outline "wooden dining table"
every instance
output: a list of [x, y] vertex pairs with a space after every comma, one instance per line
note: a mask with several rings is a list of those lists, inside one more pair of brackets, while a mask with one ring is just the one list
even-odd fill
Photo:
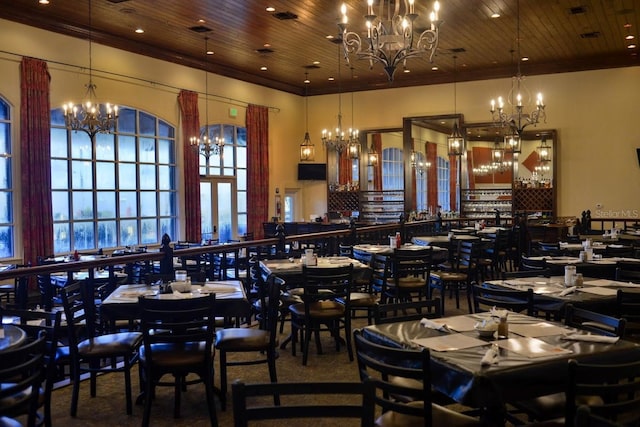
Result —
[[139, 312], [138, 297], [143, 296], [151, 298], [172, 299], [196, 298], [211, 293], [215, 293], [216, 315], [222, 317], [248, 317], [251, 309], [242, 282], [238, 280], [225, 280], [221, 281], [209, 281], [202, 283], [193, 283], [189, 292], [181, 292], [161, 293], [159, 285], [150, 286], [141, 284], [120, 285], [101, 303], [100, 308], [101, 315], [109, 322], [114, 322], [118, 320], [134, 320], [139, 318]]
[[570, 265], [576, 266], [577, 272], [587, 276], [599, 278], [614, 279], [618, 262], [633, 263], [638, 263], [640, 267], [640, 259], [624, 257], [599, 257], [586, 261], [581, 261], [579, 257], [569, 256], [532, 256], [526, 258], [532, 260], [539, 261], [544, 259], [548, 269], [550, 269], [552, 275], [557, 275], [564, 274], [564, 267]]
[[[366, 326], [362, 331], [364, 336], [382, 345], [411, 348], [428, 347], [431, 353], [431, 374], [433, 387], [438, 391], [461, 403], [472, 407], [485, 409], [482, 419], [487, 426], [503, 425], [507, 403], [564, 391], [567, 378], [567, 363], [568, 359], [587, 360], [591, 363], [621, 363], [637, 360], [640, 355], [640, 344], [621, 339], [614, 342], [583, 341], [585, 332], [551, 321], [516, 313], [508, 313], [509, 338], [480, 337], [475, 325], [491, 317], [490, 312], [432, 319], [433, 324], [438, 326], [446, 325], [446, 329], [440, 330], [422, 325], [420, 321], [412, 321]], [[495, 349], [496, 344], [498, 356], [494, 364], [482, 364], [483, 357]]]

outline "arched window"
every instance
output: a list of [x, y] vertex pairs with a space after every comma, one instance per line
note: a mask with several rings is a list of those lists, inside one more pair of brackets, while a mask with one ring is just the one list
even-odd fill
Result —
[[15, 250], [14, 246], [15, 238], [14, 234], [15, 230], [13, 208], [12, 152], [12, 112], [9, 103], [0, 97], [0, 258], [10, 258], [14, 257]]
[[158, 243], [162, 235], [176, 236], [176, 168], [175, 127], [148, 113], [128, 107], [121, 107], [117, 127], [114, 133], [96, 135], [93, 142], [86, 133], [70, 131], [65, 127], [62, 109], [52, 110], [51, 138], [52, 202], [54, 226], [54, 253], [62, 253], [80, 250]]

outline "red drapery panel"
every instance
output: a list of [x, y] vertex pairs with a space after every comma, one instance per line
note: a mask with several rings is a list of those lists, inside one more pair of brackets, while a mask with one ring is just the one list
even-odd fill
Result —
[[352, 161], [349, 157], [348, 149], [346, 149], [341, 153], [339, 155], [339, 184], [342, 185], [347, 184], [351, 182], [352, 174]]
[[23, 58], [21, 62], [21, 102], [20, 115], [21, 119], [20, 130], [22, 213], [23, 259], [25, 264], [30, 262], [35, 266], [38, 256], [47, 256], [53, 254], [53, 221], [51, 195], [50, 114], [50, 100], [49, 96], [50, 78], [46, 61], [30, 58]]
[[185, 240], [192, 242], [200, 242], [202, 238], [201, 227], [200, 188], [199, 167], [199, 154], [197, 150], [193, 150], [189, 141], [190, 137], [200, 135], [200, 129], [198, 103], [198, 94], [192, 91], [182, 90], [178, 96], [178, 101], [181, 113], [183, 152], [184, 163], [185, 211], [183, 216], [185, 223]]
[[426, 142], [425, 147], [427, 160], [431, 165], [427, 172], [428, 176], [427, 185], [427, 196], [428, 206], [434, 214], [437, 212], [438, 200], [437, 175], [438, 164], [437, 163], [437, 144]]
[[473, 156], [473, 151], [467, 151], [467, 167], [468, 175], [469, 189], [475, 189], [475, 176], [473, 172], [474, 161]]
[[383, 155], [382, 150], [382, 137], [380, 133], [376, 133], [372, 135], [372, 143], [374, 147], [375, 151], [378, 155], [378, 160], [377, 164], [373, 168], [373, 184], [374, 191], [382, 191], [382, 159]]
[[449, 166], [450, 182], [449, 192], [450, 202], [450, 207], [451, 211], [457, 211], [457, 203], [456, 190], [458, 182], [458, 156], [450, 155], [449, 160], [450, 168]]
[[246, 115], [247, 137], [247, 149], [248, 157], [247, 161], [248, 187], [247, 191], [248, 205], [247, 232], [253, 232], [256, 239], [264, 238], [263, 223], [268, 220], [269, 158], [268, 153], [268, 108], [249, 104]]

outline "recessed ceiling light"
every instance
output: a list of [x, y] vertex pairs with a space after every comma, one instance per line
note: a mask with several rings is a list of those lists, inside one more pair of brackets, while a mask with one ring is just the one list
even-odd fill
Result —
[[266, 8], [266, 11], [270, 13], [275, 12], [276, 9], [274, 7], [270, 6]]
[[431, 70], [433, 71], [437, 71], [439, 69], [438, 66], [432, 66]]
[[324, 37], [327, 37], [325, 38], [331, 40], [335, 37], [332, 35], [328, 35]]
[[529, 57], [525, 56], [524, 55], [521, 59], [521, 61], [525, 62], [528, 61], [529, 61]]
[[635, 36], [630, 34], [626, 36], [625, 39], [628, 40], [632, 40], [636, 37]]
[[403, 72], [406, 73], [410, 73], [411, 72], [410, 69], [404, 69]]
[[198, 19], [197, 23], [198, 22], [200, 24], [202, 24], [206, 22], [204, 19]]
[[310, 84], [310, 80], [308, 78], [304, 80], [303, 83], [308, 84]]
[[259, 68], [261, 69], [259, 70], [263, 71], [267, 71], [267, 67], [265, 66], [263, 66]]
[[329, 81], [333, 81], [336, 79], [333, 77], [329, 77], [328, 79]]
[[144, 29], [143, 29], [139, 27], [138, 28], [137, 27], [135, 31], [137, 34], [141, 34], [144, 33]]
[[633, 44], [630, 44], [626, 47], [629, 49], [634, 49], [638, 46], [637, 45], [632, 43]]
[[319, 65], [320, 63], [320, 61], [313, 61], [313, 63], [311, 64], [315, 65]]
[[39, 0], [39, 4], [46, 5], [48, 5], [50, 3], [49, 0]]
[[271, 44], [269, 43], [265, 43], [263, 46], [263, 47], [268, 48], [272, 47], [271, 46]]
[[208, 55], [213, 55], [214, 53], [215, 52], [211, 50], [207, 50], [206, 53]]
[[501, 15], [499, 13], [495, 12], [491, 14], [490, 17], [496, 19], [494, 18], [499, 18]]

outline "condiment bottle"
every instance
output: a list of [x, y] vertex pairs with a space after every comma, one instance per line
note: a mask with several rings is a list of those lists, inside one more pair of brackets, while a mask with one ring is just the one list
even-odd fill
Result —
[[401, 246], [402, 245], [400, 232], [396, 232], [396, 248], [400, 248]]
[[500, 318], [498, 326], [498, 330], [497, 330], [499, 339], [500, 338], [507, 338], [508, 336], [508, 326], [507, 317], [506, 315], [502, 317], [500, 317]]
[[574, 286], [578, 287], [578, 288], [583, 286], [584, 282], [583, 275], [582, 273], [578, 273], [575, 275]]

